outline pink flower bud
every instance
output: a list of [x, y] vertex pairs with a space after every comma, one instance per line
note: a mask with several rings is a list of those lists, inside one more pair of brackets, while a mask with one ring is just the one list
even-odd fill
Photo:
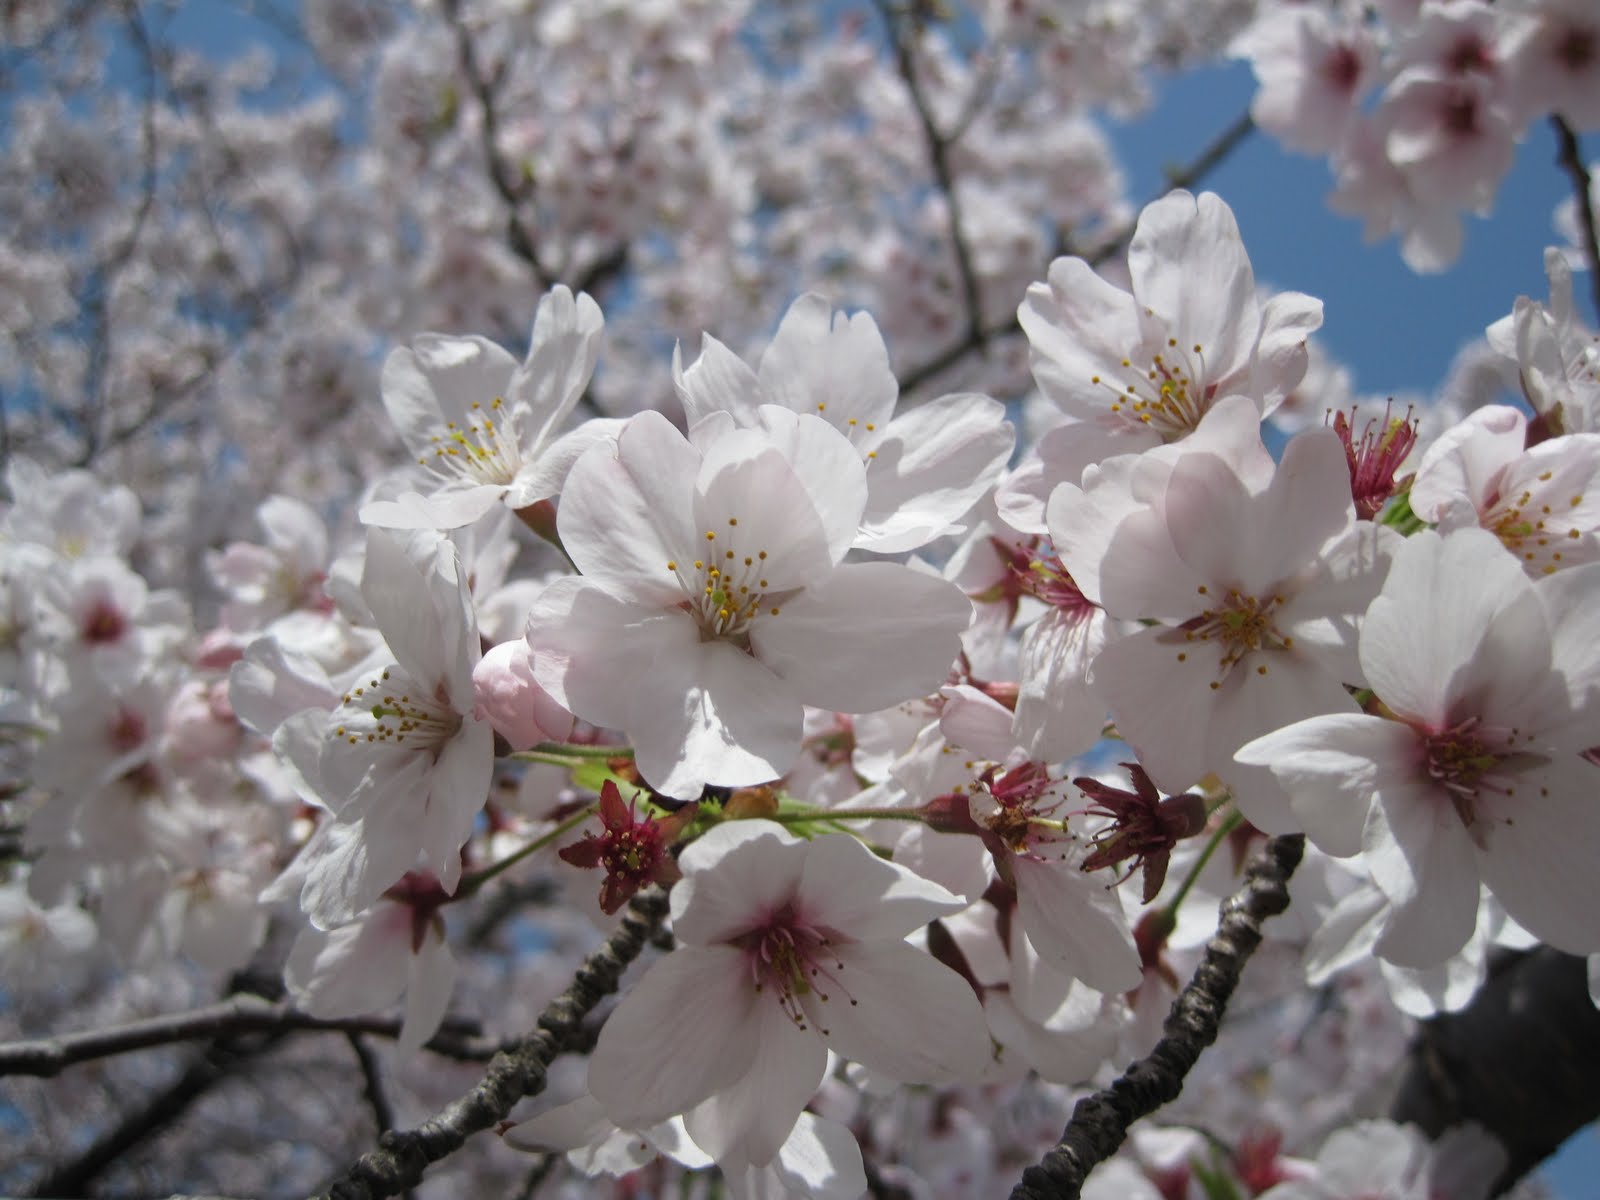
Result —
[[525, 750], [541, 741], [565, 741], [571, 736], [574, 720], [572, 714], [562, 707], [535, 681], [532, 671], [532, 650], [524, 639], [517, 639], [492, 647], [473, 670], [475, 716], [485, 720], [517, 750]]

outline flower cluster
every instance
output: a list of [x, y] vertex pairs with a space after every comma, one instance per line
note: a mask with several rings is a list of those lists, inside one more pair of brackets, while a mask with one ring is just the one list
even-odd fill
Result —
[[[531, 1027], [546, 1000], [565, 1026], [550, 1095], [503, 1120], [502, 1143], [652, 1195], [715, 1166], [733, 1197], [988, 1194], [1058, 1138], [1074, 1099], [1148, 1053], [1258, 842], [1288, 834], [1308, 848], [1244, 992], [1247, 1028], [1084, 1195], [1480, 1196], [1503, 1156], [1472, 1129], [1430, 1148], [1411, 1127], [1355, 1118], [1417, 1019], [1467, 1007], [1495, 949], [1546, 945], [1600, 962], [1600, 344], [1575, 309], [1570, 258], [1548, 253], [1549, 299], [1522, 298], [1485, 332], [1483, 373], [1508, 385], [1472, 408], [1347, 405], [1314, 345], [1322, 301], [1261, 288], [1227, 202], [1173, 189], [1114, 232], [1124, 205], [1086, 106], [1142, 102], [1138, 65], [1233, 50], [1257, 71], [1256, 123], [1295, 148], [1333, 158], [1337, 199], [1421, 270], [1447, 266], [1536, 116], [1582, 131], [1600, 125], [1600, 22], [1579, 0], [1228, 5], [1010, 3], [974, 6], [981, 54], [922, 38], [931, 15], [881, 7], [899, 75], [851, 26], [815, 60], [750, 65], [754, 25], [802, 26], [788, 6], [543, 4], [532, 50], [477, 4], [424, 6], [409, 24], [365, 0], [313, 0], [305, 20], [332, 69], [374, 79], [372, 145], [312, 199], [283, 178], [337, 147], [338, 124], [312, 106], [282, 116], [295, 150], [245, 128], [234, 102], [258, 85], [244, 63], [207, 99], [183, 58], [150, 57], [146, 201], [130, 231], [115, 226], [116, 174], [74, 144], [71, 104], [18, 102], [12, 147], [56, 163], [50, 197], [0, 195], [22, 235], [0, 258], [21, 303], [0, 302], [0, 380], [25, 396], [0, 524], [0, 678], [6, 853], [0, 857], [0, 963], [25, 1008], [35, 980], [89, 988], [99, 945], [139, 972], [195, 963], [303, 1027], [349, 1033], [377, 1111], [386, 1107], [362, 1037], [393, 1035], [400, 1072], [427, 1047], [468, 1058], [500, 1048], [463, 1010]], [[145, 492], [43, 463], [127, 445], [122, 478], [154, 474], [139, 416], [245, 391], [255, 369], [265, 406], [226, 401], [216, 442], [165, 427], [154, 457], [215, 469], [218, 486]], [[208, 226], [224, 319], [196, 328], [194, 230], [145, 229], [163, 194], [260, 142], [258, 194], [221, 190]], [[843, 195], [897, 193], [928, 154], [935, 185], [844, 232], [790, 202], [809, 172]], [[589, 1025], [557, 981], [604, 939], [605, 975], [626, 943], [646, 959]], [[69, 326], [120, 328], [143, 303], [163, 319], [82, 364], [60, 351]], [[882, 155], [848, 160], [797, 111], [879, 130]], [[365, 210], [354, 181], [404, 169], [442, 184]], [[96, 236], [59, 238], [60, 263], [23, 246], [54, 210], [79, 213]], [[344, 267], [388, 284], [347, 292], [307, 251], [345, 239]], [[60, 38], [17, 5], [0, 26], [46, 53]], [[61, 455], [36, 434], [46, 411], [61, 414]], [[278, 239], [256, 259], [242, 248], [261, 223]]]

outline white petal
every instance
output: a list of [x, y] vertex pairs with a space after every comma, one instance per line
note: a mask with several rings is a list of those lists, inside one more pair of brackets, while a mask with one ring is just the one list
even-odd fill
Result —
[[[799, 698], [762, 663], [728, 642], [675, 640], [661, 639], [650, 669], [636, 663], [632, 676], [634, 695], [626, 730], [636, 749], [636, 764], [644, 778], [660, 792], [683, 799], [697, 799], [706, 784], [745, 786], [774, 780], [788, 771], [799, 754], [804, 710]], [[694, 630], [692, 621], [681, 622]]]
[[829, 575], [835, 562], [822, 521], [807, 489], [778, 448], [758, 430], [736, 430], [708, 445], [694, 485], [694, 554], [729, 573], [741, 573], [743, 560], [759, 554], [762, 590], [779, 594]]
[[1446, 795], [1440, 789], [1420, 787], [1381, 793], [1369, 812], [1363, 835], [1363, 862], [1392, 904], [1392, 914], [1378, 943], [1377, 954], [1399, 965], [1421, 967], [1436, 964], [1460, 950], [1476, 926], [1479, 895], [1479, 871], [1472, 842]]
[[835, 1052], [905, 1083], [944, 1083], [973, 1079], [983, 1071], [991, 1056], [987, 1028], [978, 1002], [967, 981], [926, 954], [901, 941], [833, 946], [837, 958], [832, 977], [801, 999], [812, 1022]]
[[744, 1076], [760, 1051], [760, 1025], [754, 1009], [757, 999], [741, 951], [727, 946], [706, 947], [680, 946], [654, 965], [625, 996], [603, 1026], [590, 1062], [589, 1089], [617, 1126], [639, 1129], [686, 1111]]
[[1382, 786], [1402, 786], [1417, 775], [1420, 750], [1415, 732], [1403, 724], [1357, 713], [1336, 713], [1297, 722], [1245, 744], [1234, 756], [1241, 763], [1268, 768], [1290, 794], [1292, 808], [1312, 842], [1326, 854], [1346, 858], [1360, 851], [1363, 825], [1374, 795]]
[[933, 692], [944, 681], [960, 648], [959, 636], [971, 618], [971, 603], [958, 589], [942, 580], [889, 562], [842, 565], [821, 582], [782, 604], [779, 615], [763, 614], [751, 628], [753, 651], [807, 704], [837, 712], [866, 713]]
[[506, 488], [498, 483], [461, 487], [446, 487], [427, 496], [410, 490], [392, 500], [379, 500], [363, 505], [358, 518], [365, 524], [389, 529], [406, 530], [420, 529], [451, 530], [472, 524], [495, 507], [506, 493]]
[[523, 508], [562, 492], [571, 469], [582, 455], [595, 445], [616, 440], [626, 422], [620, 420], [594, 417], [553, 440], [536, 457], [525, 459], [503, 498], [506, 505], [513, 510]]
[[448, 1010], [458, 967], [442, 937], [435, 930], [429, 930], [420, 949], [409, 957], [404, 1021], [396, 1050], [402, 1058], [412, 1055], [434, 1035]]
[[835, 313], [827, 300], [811, 292], [798, 297], [788, 309], [758, 367], [761, 387], [767, 398], [796, 412], [819, 415], [842, 428], [842, 422], [854, 417], [860, 424], [888, 422], [898, 395], [898, 382], [890, 369], [887, 351], [873, 318], [864, 311], [850, 315]]
[[1532, 588], [1519, 566], [1493, 535], [1478, 529], [1462, 529], [1444, 538], [1426, 530], [1407, 539], [1396, 555], [1381, 595], [1369, 607], [1358, 648], [1363, 672], [1377, 695], [1394, 711], [1442, 730], [1467, 716], [1482, 715], [1486, 696], [1508, 690], [1519, 697], [1547, 679], [1550, 663], [1544, 619]]
[[853, 836], [824, 835], [811, 842], [796, 896], [802, 921], [824, 927], [857, 941], [903, 938], [934, 919], [966, 909], [967, 901], [895, 864], [881, 859]]
[[757, 820], [741, 820], [717, 825], [685, 849], [678, 862], [685, 876], [671, 891], [671, 908], [674, 933], [684, 944], [707, 945], [728, 940], [760, 924], [762, 913], [774, 911], [790, 903], [798, 889], [809, 846], [778, 824]]
[[1045, 961], [1058, 970], [1103, 992], [1123, 992], [1137, 987], [1142, 976], [1140, 960], [1121, 900], [1105, 878], [1085, 874], [1069, 863], [1042, 862], [1019, 856], [1011, 860], [1018, 901], [1018, 918], [1031, 943]]
[[409, 347], [393, 350], [384, 362], [381, 378], [383, 404], [409, 448], [418, 455], [432, 452], [434, 436], [444, 436], [446, 421], [462, 422], [474, 399], [485, 406], [504, 394], [516, 369], [516, 362], [505, 350], [484, 338], [423, 334], [414, 339]]
[[1480, 793], [1478, 819], [1485, 824], [1478, 864], [1486, 884], [1510, 916], [1538, 938], [1570, 953], [1585, 954], [1600, 948], [1600, 805], [1595, 804], [1600, 769], [1576, 755], [1513, 776], [1515, 793], [1497, 796]]
[[758, 1049], [745, 1074], [688, 1112], [685, 1119], [690, 1136], [706, 1153], [719, 1160], [732, 1155], [759, 1167], [770, 1163], [788, 1137], [800, 1113], [815, 1094], [824, 1077], [828, 1051], [814, 1030], [798, 1026], [774, 993], [759, 995], [752, 1019]]
[[517, 369], [509, 385], [509, 398], [514, 406], [525, 408], [529, 414], [524, 452], [534, 452], [568, 416], [589, 383], [599, 352], [604, 319], [598, 306], [585, 292], [574, 296], [565, 285], [558, 285], [540, 299], [531, 336], [528, 357]]
[[692, 481], [699, 470], [700, 456], [660, 413], [645, 412], [627, 422], [612, 449], [604, 441], [591, 446], [572, 467], [567, 476], [558, 513], [558, 528], [565, 548], [584, 576], [619, 598], [670, 607], [682, 600], [682, 587], [669, 563], [693, 556]]
[[759, 427], [786, 458], [799, 481], [809, 494], [811, 506], [823, 525], [833, 563], [841, 562], [857, 536], [868, 501], [867, 473], [855, 447], [829, 423], [814, 415], [796, 414], [775, 405], [763, 405], [757, 414]]
[[960, 394], [943, 397], [894, 418], [872, 449], [873, 456], [867, 463], [868, 503], [856, 545], [880, 553], [898, 553], [924, 545], [958, 521], [994, 483], [1013, 451], [1015, 432], [1004, 419], [1004, 406], [984, 395]]
[[682, 612], [617, 599], [600, 587], [574, 576], [556, 580], [538, 596], [529, 614], [526, 638], [533, 651], [532, 668], [536, 681], [563, 707], [597, 726], [627, 729], [637, 696], [634, 677], [648, 677], [658, 656], [699, 640], [694, 620]]
[[754, 422], [756, 410], [763, 401], [762, 389], [754, 371], [716, 338], [706, 333], [703, 337], [701, 352], [695, 363], [686, 370], [682, 366], [681, 347], [675, 345], [673, 360], [674, 383], [685, 412], [687, 426], [692, 428], [709, 415], [719, 412], [731, 413], [736, 424], [746, 427]]

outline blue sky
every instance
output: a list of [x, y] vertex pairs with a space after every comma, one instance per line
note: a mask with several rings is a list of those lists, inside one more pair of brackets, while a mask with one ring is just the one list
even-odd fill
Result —
[[[1546, 298], [1543, 249], [1560, 241], [1550, 222], [1555, 205], [1571, 195], [1569, 181], [1554, 165], [1555, 141], [1546, 125], [1532, 126], [1489, 219], [1468, 218], [1463, 256], [1449, 272], [1428, 276], [1414, 274], [1401, 261], [1395, 239], [1365, 245], [1360, 221], [1331, 213], [1326, 204], [1333, 182], [1324, 159], [1289, 154], [1264, 134], [1254, 133], [1202, 186], [1219, 193], [1234, 209], [1258, 279], [1279, 288], [1305, 291], [1325, 301], [1324, 346], [1355, 372], [1357, 389], [1364, 393], [1431, 390], [1442, 379], [1458, 347], [1510, 310], [1518, 294]], [[1143, 201], [1161, 186], [1163, 165], [1186, 163], [1248, 106], [1255, 85], [1247, 65], [1235, 64], [1188, 73], [1164, 84], [1158, 104], [1138, 120], [1112, 129], [1136, 198]]]

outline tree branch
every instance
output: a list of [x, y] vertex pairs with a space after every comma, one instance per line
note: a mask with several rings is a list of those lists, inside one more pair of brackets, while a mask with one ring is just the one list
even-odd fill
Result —
[[616, 932], [579, 969], [572, 985], [546, 1009], [533, 1032], [492, 1062], [482, 1082], [415, 1129], [390, 1132], [380, 1139], [378, 1149], [357, 1161], [319, 1200], [374, 1200], [417, 1185], [427, 1167], [457, 1150], [471, 1134], [487, 1129], [504, 1119], [519, 1100], [543, 1090], [549, 1064], [581, 1030], [583, 1019], [605, 997], [614, 992], [627, 965], [635, 959], [667, 913], [666, 895], [655, 887], [636, 895]]
[[[1166, 171], [1167, 184], [1153, 200], [1177, 188], [1191, 188], [1200, 182], [1227, 158], [1254, 128], [1253, 120], [1246, 112], [1217, 135], [1188, 165]], [[992, 341], [1019, 335], [1022, 327], [1014, 315], [1010, 320], [981, 331], [981, 336], [975, 337], [971, 332], [932, 359], [899, 378], [900, 393], [910, 392]], [[1085, 258], [1093, 266], [1097, 267], [1123, 251], [1131, 240], [1136, 227], [1135, 223], [1124, 226], [1114, 237], [1099, 246]], [[1068, 238], [1058, 239], [1055, 257], [1071, 255], [1075, 252]]]
[[460, 68], [482, 110], [481, 145], [491, 181], [507, 208], [507, 240], [512, 251], [529, 265], [541, 290], [549, 287], [549, 279], [532, 240], [519, 215], [519, 209], [525, 197], [500, 152], [498, 142], [498, 116], [490, 81], [482, 72], [471, 36], [462, 17], [459, 0], [443, 0], [442, 9], [454, 32]]
[[[0, 1075], [54, 1076], [73, 1064], [187, 1040], [262, 1032], [285, 1033], [294, 1030], [321, 1030], [398, 1037], [402, 1019], [397, 1017], [316, 1018], [285, 1001], [274, 1002], [252, 994], [239, 994], [204, 1008], [131, 1022], [119, 1026], [54, 1037], [0, 1044]], [[485, 1061], [515, 1043], [478, 1035], [476, 1022], [448, 1021], [426, 1047], [445, 1056], [468, 1061]]]
[[1589, 999], [1585, 959], [1542, 946], [1526, 953], [1500, 952], [1492, 956], [1488, 977], [1466, 1009], [1421, 1022], [1408, 1054], [1405, 1073], [1390, 1111], [1394, 1120], [1416, 1123], [1432, 1138], [1466, 1121], [1480, 1124], [1506, 1148], [1510, 1160], [1494, 1187], [1495, 1195], [1504, 1192], [1558, 1148], [1565, 1139], [1600, 1116], [1600, 1083], [1591, 1066], [1600, 1059], [1600, 1013]]
[[246, 1041], [223, 1036], [194, 1058], [177, 1079], [101, 1137], [73, 1161], [55, 1169], [33, 1184], [30, 1194], [36, 1197], [68, 1197], [85, 1195], [90, 1184], [125, 1153], [178, 1120], [199, 1099], [243, 1065], [267, 1052], [286, 1036], [288, 1031], [278, 1031], [265, 1037]]
[[1135, 1062], [1110, 1088], [1079, 1101], [1059, 1143], [1036, 1165], [1026, 1169], [1010, 1200], [1076, 1200], [1089, 1171], [1116, 1152], [1133, 1123], [1179, 1096], [1183, 1082], [1204, 1049], [1215, 1040], [1229, 1000], [1247, 962], [1260, 943], [1262, 923], [1288, 906], [1287, 882], [1302, 858], [1305, 837], [1297, 834], [1272, 838], [1248, 867], [1242, 889], [1222, 904], [1220, 926], [1208, 943], [1199, 968], [1177, 998], [1166, 1021], [1163, 1037], [1148, 1057]]
[[1558, 165], [1564, 168], [1572, 184], [1575, 195], [1578, 225], [1591, 286], [1591, 299], [1600, 321], [1600, 240], [1597, 236], [1591, 178], [1582, 157], [1579, 141], [1571, 126], [1559, 115], [1551, 114], [1550, 121], [1558, 142]]
[[952, 140], [942, 135], [936, 126], [918, 75], [911, 41], [903, 27], [903, 18], [892, 9], [889, 0], [876, 0], [876, 5], [885, 24], [889, 42], [895, 53], [897, 65], [922, 129], [935, 181], [945, 200], [949, 218], [950, 234], [967, 315], [967, 341], [973, 349], [981, 348], [988, 337], [983, 327], [979, 287], [969, 248], [964, 233], [959, 203], [949, 162], [948, 149]]

